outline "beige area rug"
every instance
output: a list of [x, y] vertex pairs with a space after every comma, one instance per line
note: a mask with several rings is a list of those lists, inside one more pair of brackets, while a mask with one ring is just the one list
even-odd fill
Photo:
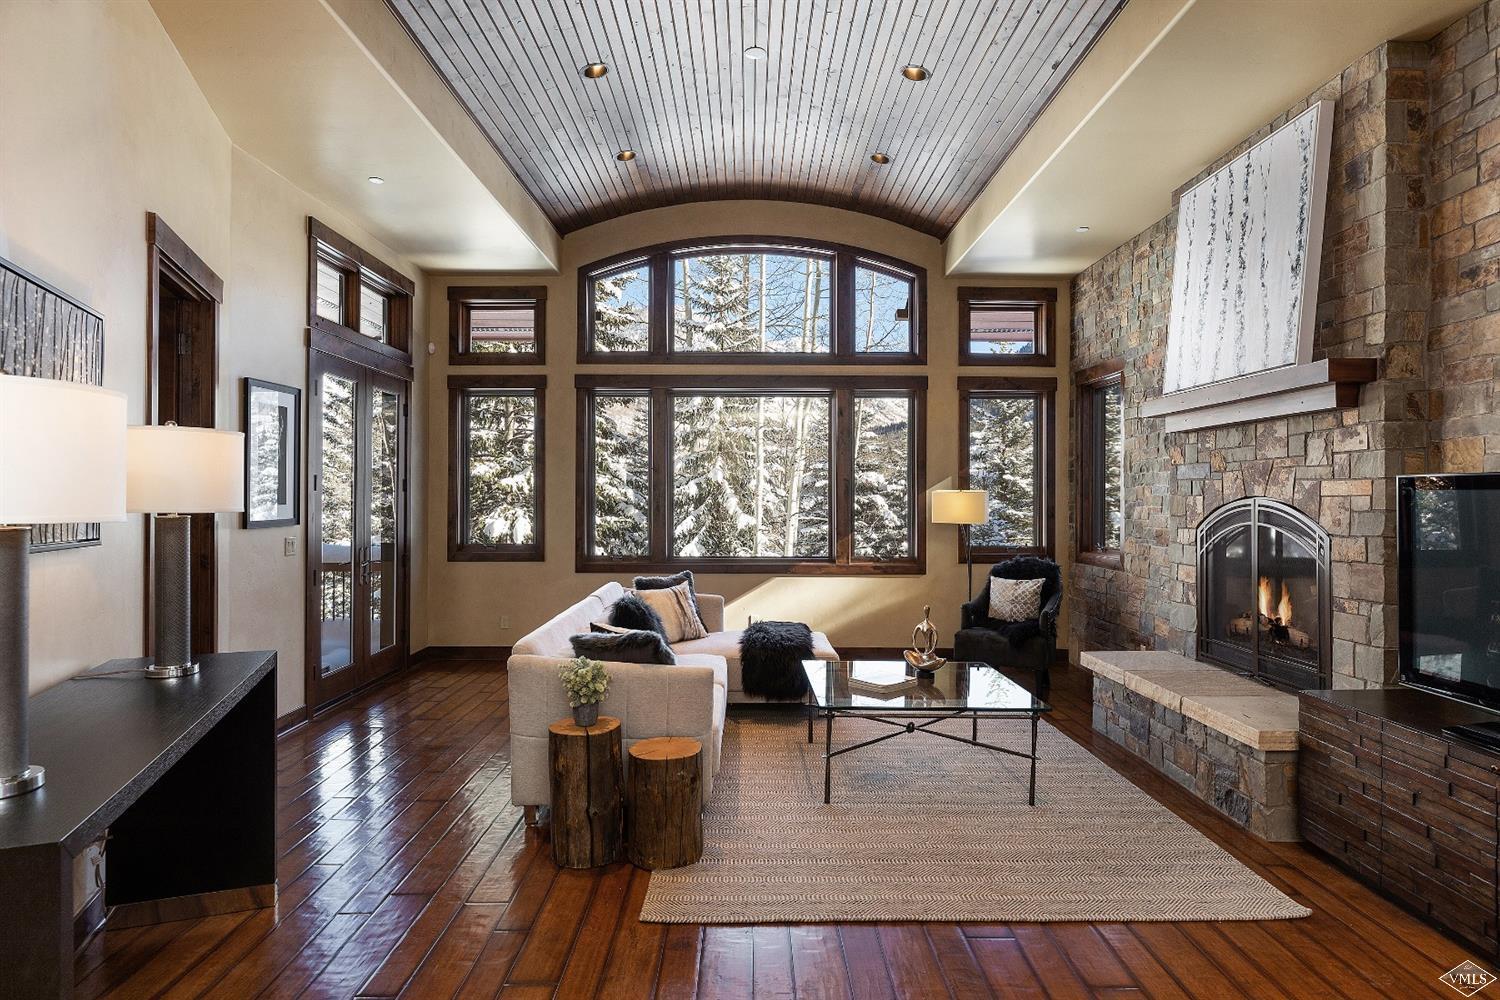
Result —
[[[653, 873], [640, 919], [659, 923], [733, 923], [922, 920], [987, 922], [1265, 920], [1306, 916], [1310, 913], [1053, 727], [1041, 725], [1037, 807], [1026, 806], [1027, 761], [914, 733], [833, 759], [833, 805], [822, 805], [822, 725], [809, 746], [804, 722], [731, 717], [725, 729], [723, 763], [705, 814], [705, 854], [696, 865]], [[1021, 748], [1029, 742], [1029, 724], [1019, 720], [981, 723], [981, 740]], [[877, 723], [839, 718], [835, 725], [835, 748], [888, 730]], [[968, 722], [956, 722], [953, 731], [967, 734]]]

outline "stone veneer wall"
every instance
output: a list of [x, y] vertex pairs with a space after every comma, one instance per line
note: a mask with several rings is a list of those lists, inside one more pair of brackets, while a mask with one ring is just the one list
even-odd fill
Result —
[[1110, 679], [1095, 674], [1092, 684], [1092, 728], [1135, 754], [1257, 837], [1275, 841], [1298, 841], [1296, 797], [1296, 751], [1263, 751], [1239, 742]]
[[1074, 564], [1071, 596], [1072, 650], [1152, 647], [1196, 656], [1196, 527], [1206, 513], [1231, 500], [1262, 495], [1290, 502], [1322, 524], [1332, 537], [1333, 671], [1335, 686], [1375, 686], [1395, 679], [1394, 475], [1424, 469], [1426, 446], [1426, 356], [1429, 268], [1424, 152], [1428, 147], [1428, 45], [1391, 42], [1371, 52], [1234, 148], [1184, 189], [1322, 98], [1336, 102], [1314, 357], [1366, 356], [1380, 359], [1380, 380], [1364, 388], [1358, 408], [1167, 435], [1162, 420], [1141, 418], [1140, 404], [1161, 393], [1176, 224], [1174, 212], [1079, 275], [1072, 285], [1074, 371], [1118, 357], [1124, 360], [1126, 487], [1123, 569]]

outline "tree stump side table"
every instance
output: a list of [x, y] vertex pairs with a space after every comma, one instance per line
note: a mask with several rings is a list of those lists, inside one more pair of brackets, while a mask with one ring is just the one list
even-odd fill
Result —
[[682, 866], [698, 861], [703, 853], [701, 765], [702, 745], [692, 738], [662, 737], [639, 741], [630, 748], [629, 790], [627, 814], [629, 859], [636, 866], [650, 870]]
[[560, 720], [549, 727], [552, 852], [555, 863], [562, 868], [588, 868], [612, 863], [620, 859], [623, 843], [623, 770], [621, 728], [617, 718], [601, 716], [593, 726], [581, 727], [569, 719]]

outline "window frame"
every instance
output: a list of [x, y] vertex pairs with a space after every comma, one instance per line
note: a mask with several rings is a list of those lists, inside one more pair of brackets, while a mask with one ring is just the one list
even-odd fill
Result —
[[[926, 571], [926, 529], [922, 520], [926, 493], [926, 376], [612, 375], [575, 375], [577, 398], [575, 504], [575, 567], [578, 572], [632, 573], [693, 571], [703, 573], [752, 573], [770, 575], [923, 575]], [[672, 404], [673, 394], [829, 395], [830, 400], [831, 504], [829, 557], [825, 558], [790, 557], [725, 557], [691, 558], [671, 556], [673, 451]], [[853, 408], [856, 395], [887, 395], [910, 394], [911, 557], [888, 560], [854, 558], [854, 469]], [[589, 548], [593, 527], [594, 461], [593, 396], [643, 393], [650, 401], [650, 488], [647, 556], [615, 559], [591, 555]]]
[[[958, 363], [965, 366], [1050, 367], [1055, 366], [1056, 324], [1058, 290], [1054, 287], [990, 287], [962, 286], [957, 289], [958, 309]], [[971, 351], [972, 312], [975, 302], [990, 303], [1036, 309], [1038, 313], [1036, 350], [1031, 354], [982, 354]]]
[[[547, 287], [543, 286], [471, 286], [458, 285], [447, 288], [449, 307], [449, 366], [500, 366], [545, 365]], [[529, 302], [533, 313], [534, 351], [516, 354], [491, 354], [470, 352], [469, 315], [475, 309], [502, 303], [522, 303]]]
[[[927, 269], [899, 259], [851, 245], [804, 238], [745, 235], [732, 235], [660, 243], [597, 260], [578, 268], [578, 333], [577, 359], [580, 364], [716, 364], [817, 365], [824, 364], [899, 365], [926, 364], [927, 354]], [[717, 252], [745, 252], [815, 254], [831, 260], [830, 315], [830, 351], [826, 353], [751, 352], [686, 352], [673, 350], [674, 296], [674, 261], [680, 257]], [[854, 350], [854, 268], [864, 267], [912, 282], [912, 303], [909, 316], [910, 350], [899, 352], [858, 352]], [[599, 351], [593, 347], [594, 280], [637, 267], [644, 267], [648, 276], [648, 347], [646, 351], [622, 352]]]
[[[448, 495], [447, 526], [448, 562], [539, 562], [545, 560], [545, 474], [546, 470], [545, 431], [546, 375], [450, 375], [447, 380], [449, 400]], [[534, 539], [528, 544], [481, 545], [463, 542], [468, 462], [467, 437], [464, 433], [464, 407], [469, 394], [476, 390], [489, 390], [530, 392], [535, 397], [534, 500], [535, 504]]]
[[[311, 216], [307, 221], [309, 244], [308, 273], [308, 324], [312, 348], [411, 381], [413, 372], [410, 348], [416, 283]], [[317, 282], [319, 261], [332, 267], [342, 275], [341, 323], [321, 316], [317, 310]], [[381, 342], [359, 333], [362, 290], [367, 286], [386, 298], [387, 341]]]
[[[1102, 471], [1101, 426], [1104, 412], [1098, 403], [1104, 390], [1118, 386], [1122, 392], [1122, 424], [1123, 420], [1123, 361], [1113, 360], [1077, 372], [1075, 376], [1077, 407], [1077, 490], [1075, 559], [1079, 562], [1114, 569], [1124, 568], [1122, 548], [1107, 548], [1100, 543], [1103, 533], [1099, 501]], [[1122, 544], [1123, 540], [1123, 473], [1122, 469]]]
[[[1036, 432], [1036, 462], [1039, 467], [1034, 488], [1040, 496], [1037, 535], [1040, 545], [1004, 547], [974, 545], [973, 556], [978, 561], [1000, 561], [1017, 556], [1038, 556], [1056, 560], [1056, 425], [1055, 410], [1057, 378], [1049, 376], [1012, 376], [1008, 377], [962, 377], [958, 378], [959, 412], [959, 483], [961, 489], [971, 489], [971, 446], [970, 403], [973, 398], [1031, 398], [1036, 400], [1039, 427]], [[958, 562], [966, 562], [968, 557], [965, 543], [961, 539], [958, 549]]]

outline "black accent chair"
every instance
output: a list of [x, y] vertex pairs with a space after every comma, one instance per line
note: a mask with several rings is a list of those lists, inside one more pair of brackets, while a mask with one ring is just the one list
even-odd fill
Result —
[[1060, 567], [1051, 560], [1030, 556], [1013, 558], [991, 568], [989, 577], [1008, 579], [1044, 579], [1039, 618], [1018, 622], [997, 621], [989, 618], [990, 586], [988, 581], [976, 597], [962, 606], [961, 629], [955, 634], [953, 659], [960, 661], [982, 662], [1001, 669], [1009, 668], [1032, 671], [1034, 676], [1034, 694], [1045, 699], [1050, 689], [1050, 668], [1056, 656], [1057, 620], [1063, 595]]

